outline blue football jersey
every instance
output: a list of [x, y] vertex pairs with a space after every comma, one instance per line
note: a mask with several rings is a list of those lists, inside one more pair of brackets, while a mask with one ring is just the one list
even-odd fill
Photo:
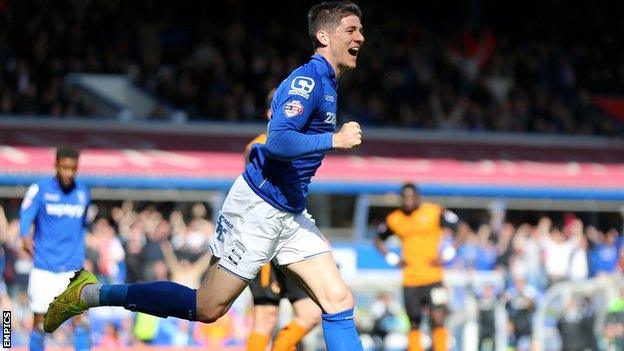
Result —
[[309, 183], [324, 159], [324, 153], [332, 148], [332, 136], [336, 128], [337, 104], [337, 79], [331, 66], [323, 56], [317, 54], [312, 56], [309, 62], [293, 71], [279, 86], [274, 94], [271, 106], [272, 117], [268, 125], [267, 140], [265, 145], [255, 144], [250, 153], [250, 161], [242, 175], [254, 192], [274, 207], [287, 212], [300, 213], [305, 209]]
[[34, 221], [34, 267], [41, 269], [54, 272], [72, 271], [83, 267], [85, 256], [85, 245], [84, 240], [87, 208], [90, 202], [90, 194], [88, 188], [80, 182], [75, 182], [75, 186], [67, 193], [64, 192], [57, 178], [53, 177], [33, 183], [24, 196], [20, 212], [20, 232], [21, 236], [29, 235], [31, 226]]

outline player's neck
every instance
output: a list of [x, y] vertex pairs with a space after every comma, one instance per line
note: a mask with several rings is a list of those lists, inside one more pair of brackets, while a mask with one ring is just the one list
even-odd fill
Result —
[[415, 206], [410, 208], [402, 207], [401, 206], [401, 210], [405, 213], [403, 214], [409, 215], [415, 211], [420, 207], [420, 204], [419, 204]]
[[315, 53], [325, 58], [332, 68], [334, 72], [336, 79], [340, 78], [340, 77], [343, 72], [335, 62], [334, 64], [335, 61], [327, 49], [322, 47], [317, 49]]
[[57, 175], [57, 179], [59, 186], [64, 193], [66, 194], [72, 191], [75, 186], [75, 182], [72, 181], [72, 183], [68, 185], [64, 185], [63, 183]]

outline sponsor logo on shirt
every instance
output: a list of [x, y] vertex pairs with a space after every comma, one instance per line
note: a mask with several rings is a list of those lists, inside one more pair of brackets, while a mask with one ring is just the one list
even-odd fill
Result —
[[302, 114], [304, 110], [304, 106], [303, 105], [300, 101], [296, 100], [292, 100], [290, 101], [284, 105], [284, 111], [285, 115], [289, 118], [297, 116]]
[[297, 76], [292, 80], [291, 85], [291, 90], [287, 91], [289, 95], [298, 95], [308, 99], [315, 85], [315, 81], [312, 78], [304, 76]]
[[325, 95], [324, 98], [325, 101], [330, 102], [335, 102], [335, 97], [332, 95]]
[[81, 205], [63, 204], [46, 204], [45, 208], [47, 215], [51, 216], [64, 217], [62, 216], [78, 218], [82, 217], [85, 210], [85, 206]]

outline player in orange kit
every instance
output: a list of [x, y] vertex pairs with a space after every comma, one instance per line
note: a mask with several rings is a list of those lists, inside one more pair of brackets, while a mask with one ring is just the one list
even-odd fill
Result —
[[[443, 285], [443, 262], [453, 256], [452, 247], [449, 255], [448, 249], [444, 254], [440, 252], [443, 237], [444, 227], [456, 231], [459, 224], [459, 219], [457, 215], [441, 206], [433, 203], [421, 202], [420, 195], [415, 184], [407, 183], [401, 189], [402, 207], [391, 212], [383, 223], [378, 227], [378, 235], [375, 239], [375, 245], [390, 265], [403, 267], [403, 278], [404, 300], [406, 312], [410, 320], [411, 329], [408, 336], [408, 351], [422, 351], [420, 327], [424, 306], [429, 308], [434, 351], [448, 351], [448, 332], [444, 325], [448, 295]], [[385, 240], [393, 235], [398, 236], [402, 244], [402, 257], [386, 248]]]

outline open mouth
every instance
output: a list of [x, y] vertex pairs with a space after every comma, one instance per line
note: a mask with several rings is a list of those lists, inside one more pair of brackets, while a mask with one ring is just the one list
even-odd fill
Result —
[[349, 48], [348, 51], [349, 54], [355, 57], [357, 57], [357, 56], [359, 52], [359, 47], [351, 47], [353, 48]]

